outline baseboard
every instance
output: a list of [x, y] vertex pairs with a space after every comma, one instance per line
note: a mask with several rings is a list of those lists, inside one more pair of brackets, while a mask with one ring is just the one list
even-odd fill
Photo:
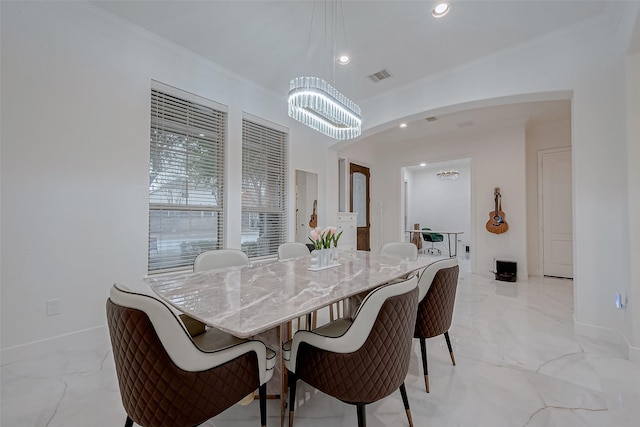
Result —
[[616, 346], [620, 351], [623, 357], [626, 358], [635, 363], [640, 363], [640, 349], [632, 346], [624, 335], [619, 331], [614, 329], [578, 322], [576, 319], [574, 314], [574, 328], [576, 333], [585, 337], [602, 340]]
[[18, 346], [8, 348], [0, 350], [0, 365], [5, 365], [35, 358], [45, 354], [50, 354], [54, 352], [71, 349], [79, 351], [92, 348], [101, 347], [108, 348], [109, 344], [109, 337], [106, 325], [96, 327], [87, 329], [34, 342]]

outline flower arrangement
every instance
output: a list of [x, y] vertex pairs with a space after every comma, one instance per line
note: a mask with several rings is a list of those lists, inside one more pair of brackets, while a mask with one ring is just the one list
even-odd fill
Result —
[[323, 231], [320, 227], [316, 227], [310, 231], [309, 240], [313, 243], [315, 250], [326, 249], [333, 247], [337, 247], [338, 243], [343, 231], [336, 233], [337, 229], [336, 227], [326, 227]]

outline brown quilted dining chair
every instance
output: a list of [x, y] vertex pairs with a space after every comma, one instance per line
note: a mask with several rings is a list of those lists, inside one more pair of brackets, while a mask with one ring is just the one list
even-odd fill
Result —
[[457, 258], [454, 257], [437, 261], [427, 267], [421, 275], [419, 281], [419, 301], [417, 317], [414, 334], [414, 338], [419, 338], [424, 372], [425, 389], [429, 394], [429, 384], [426, 343], [426, 338], [431, 338], [444, 334], [452, 363], [455, 367], [456, 363], [448, 331], [452, 322], [459, 270]]
[[296, 382], [301, 380], [317, 389], [342, 401], [357, 406], [358, 427], [366, 426], [365, 405], [379, 400], [400, 389], [409, 425], [413, 426], [404, 380], [407, 375], [412, 345], [412, 334], [415, 324], [418, 297], [417, 280], [415, 276], [408, 279], [379, 287], [368, 294], [363, 301], [353, 319], [344, 318], [336, 320], [312, 331], [297, 331], [292, 340], [283, 345], [283, 355], [289, 374], [290, 399], [289, 426], [293, 425], [296, 398]]
[[266, 426], [266, 382], [272, 377], [275, 364], [275, 353], [259, 341], [242, 340], [215, 329], [201, 331], [198, 335], [192, 337], [185, 326], [163, 302], [149, 295], [132, 292], [119, 285], [113, 285], [106, 306], [107, 318], [121, 398], [127, 417], [124, 427], [130, 427], [134, 423], [146, 427], [189, 427], [201, 424], [237, 403], [249, 394], [259, 390], [261, 426]]

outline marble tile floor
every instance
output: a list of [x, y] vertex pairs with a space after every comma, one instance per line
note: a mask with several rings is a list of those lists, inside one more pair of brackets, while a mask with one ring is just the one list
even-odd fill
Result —
[[[630, 362], [611, 344], [578, 336], [574, 332], [572, 316], [572, 280], [537, 278], [514, 283], [500, 282], [470, 274], [467, 264], [463, 259], [451, 334], [457, 365], [452, 367], [443, 336], [428, 340], [431, 393], [425, 394], [418, 343], [416, 339], [406, 384], [415, 426], [569, 427], [637, 427], [640, 423], [640, 366]], [[110, 347], [105, 335], [104, 345], [40, 356], [1, 367], [1, 402], [0, 425], [4, 427], [124, 426], [125, 414], [121, 404]], [[299, 382], [295, 427], [356, 426], [356, 408], [323, 394]], [[368, 427], [404, 427], [408, 425], [399, 391], [367, 408]], [[236, 405], [203, 425], [207, 427], [258, 427], [258, 401], [246, 406]], [[268, 400], [269, 426], [279, 426], [279, 408], [277, 400]]]

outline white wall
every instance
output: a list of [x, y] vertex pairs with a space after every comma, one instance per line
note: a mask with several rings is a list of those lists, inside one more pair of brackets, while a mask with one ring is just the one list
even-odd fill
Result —
[[527, 235], [528, 271], [530, 276], [539, 276], [543, 275], [541, 262], [539, 254], [539, 237], [540, 231], [539, 224], [538, 181], [538, 151], [571, 146], [571, 124], [570, 119], [563, 119], [534, 125], [527, 127], [526, 136], [527, 216]]
[[[627, 83], [627, 136], [628, 154], [627, 159], [628, 171], [629, 205], [629, 238], [630, 279], [627, 287], [622, 287], [622, 291], [628, 295], [629, 301], [629, 306], [624, 312], [620, 314], [623, 318], [625, 334], [632, 345], [631, 359], [640, 362], [640, 308], [640, 266], [638, 262], [640, 258], [640, 191], [638, 187], [640, 180], [640, 138], [640, 107], [640, 52], [627, 57], [626, 79]], [[640, 29], [640, 21], [638, 25]]]
[[[458, 236], [458, 255], [464, 256], [465, 245], [471, 245], [471, 174], [470, 161], [457, 161], [454, 166], [447, 166], [446, 162], [438, 166], [429, 165], [419, 169], [405, 170], [405, 178], [407, 182], [407, 192], [405, 196], [407, 203], [407, 211], [405, 215], [408, 219], [407, 224], [409, 230], [414, 224], [419, 223], [421, 227], [427, 227], [433, 230], [454, 231], [460, 231], [464, 233]], [[458, 170], [460, 174], [458, 179], [450, 181], [439, 180], [435, 175], [439, 170], [450, 168]], [[442, 245], [436, 243], [437, 248], [443, 249]], [[429, 248], [431, 243], [425, 243]], [[452, 245], [456, 244], [452, 240]]]
[[[619, 331], [631, 340], [620, 324], [612, 295], [629, 282], [628, 233], [629, 220], [627, 168], [628, 147], [626, 135], [625, 56], [631, 32], [639, 14], [640, 3], [634, 2], [609, 4], [611, 9], [619, 12], [612, 16], [594, 19], [573, 28], [560, 31], [506, 51], [491, 55], [413, 84], [363, 101], [360, 105], [367, 118], [367, 132], [389, 128], [406, 117], [437, 115], [442, 111], [531, 100], [567, 99], [565, 93], [572, 93], [572, 140], [574, 205], [574, 311], [578, 331], [608, 337], [613, 336], [612, 331]], [[400, 181], [400, 162], [390, 163], [380, 157], [371, 171], [375, 198], [391, 197], [396, 204], [397, 185], [388, 185]], [[401, 218], [399, 209], [390, 208], [383, 219], [384, 236], [372, 236], [372, 247], [389, 238], [397, 237], [392, 230], [398, 230]], [[591, 243], [593, 231], [602, 228], [602, 218], [609, 218], [607, 252]], [[484, 260], [477, 260], [476, 268], [484, 268]], [[513, 246], [526, 245], [524, 230], [521, 242]], [[515, 217], [505, 205], [509, 219]], [[629, 306], [629, 313], [640, 309]], [[519, 189], [524, 195], [527, 189], [523, 186]], [[489, 178], [484, 184], [494, 186]], [[596, 172], [608, 169], [607, 175]], [[640, 342], [633, 338], [636, 348]], [[474, 179], [482, 174], [474, 172]], [[359, 143], [366, 144], [366, 137]], [[488, 194], [482, 199], [490, 199]]]
[[[147, 33], [122, 23], [85, 2], [3, 2], [1, 20], [2, 200], [1, 330], [3, 363], [20, 351], [23, 345], [84, 330], [99, 329], [104, 333], [105, 317], [104, 305], [111, 285], [117, 281], [132, 287], [143, 287], [142, 279], [147, 271], [149, 134], [150, 84], [154, 79], [229, 106], [229, 134], [227, 156], [228, 177], [226, 185], [227, 209], [226, 245], [240, 247], [241, 129], [243, 111], [290, 128], [290, 190], [295, 182], [295, 168], [319, 173], [319, 198], [327, 199], [327, 162], [329, 139], [287, 118], [286, 94], [276, 94], [237, 77], [218, 66]], [[61, 315], [45, 317], [45, 300], [61, 298]], [[294, 193], [290, 191], [289, 211], [293, 219]], [[320, 215], [325, 216], [329, 207], [320, 205]], [[289, 233], [292, 240], [295, 226], [291, 220]]]

